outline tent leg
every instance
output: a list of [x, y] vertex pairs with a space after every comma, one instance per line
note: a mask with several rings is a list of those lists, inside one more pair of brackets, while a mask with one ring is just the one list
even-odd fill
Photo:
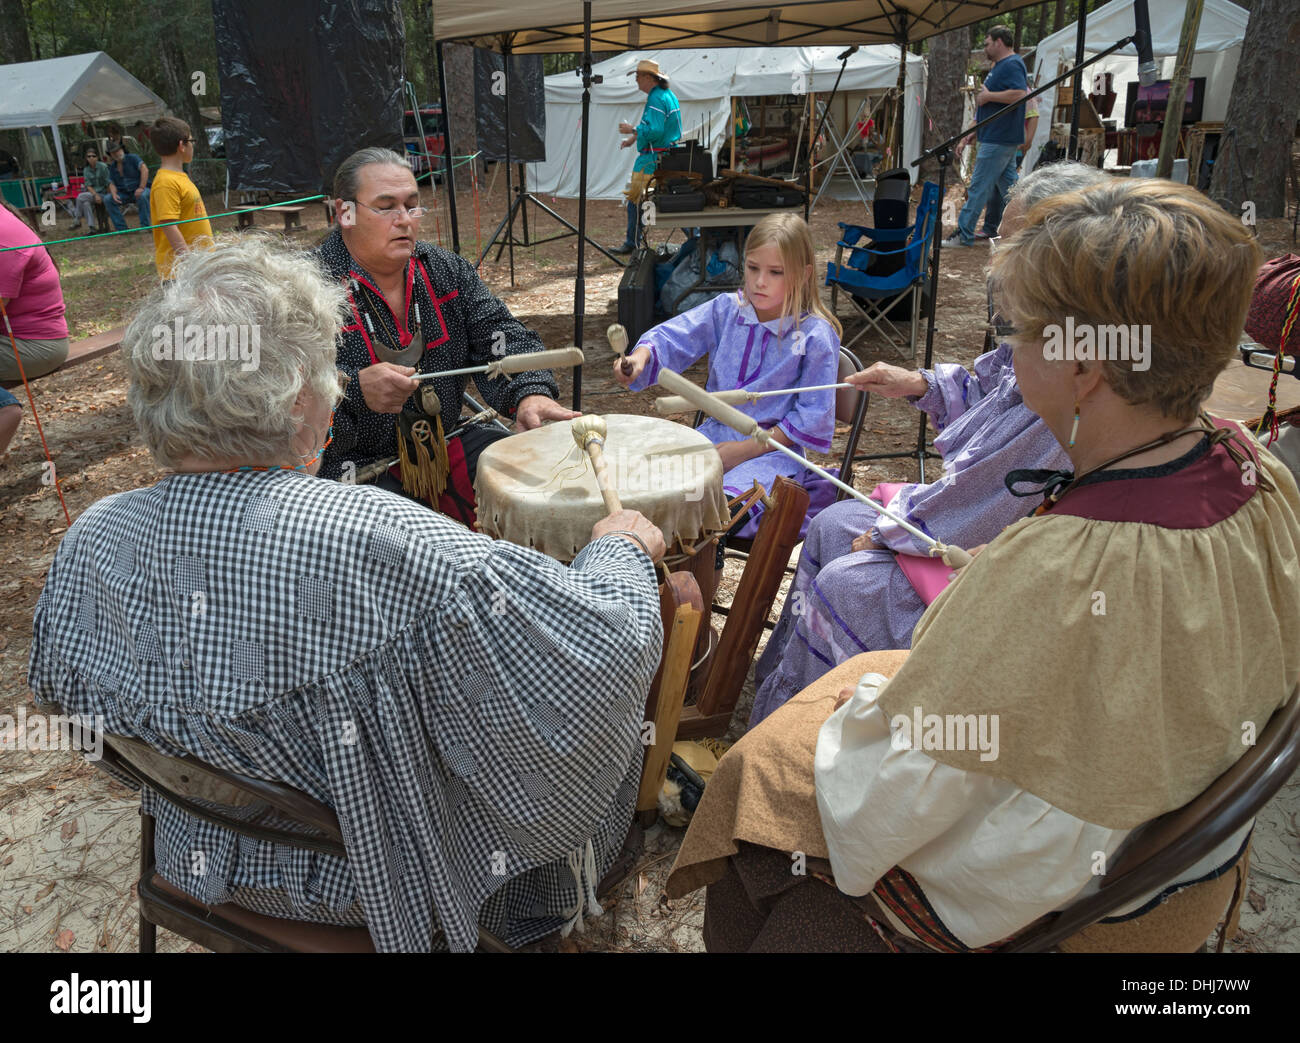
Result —
[[1074, 76], [1072, 80], [1073, 98], [1068, 154], [1068, 158], [1075, 161], [1079, 158], [1078, 147], [1079, 111], [1082, 98], [1083, 67], [1086, 32], [1086, 21], [1087, 9], [1086, 4], [1081, 4], [1077, 24], [1075, 64]]
[[51, 128], [62, 181], [65, 186], [69, 183], [67, 169], [58, 128], [57, 124], [53, 124]]
[[[592, 75], [591, 32], [591, 1], [584, 0], [583, 10], [584, 26], [584, 44], [581, 66], [583, 88], [580, 142], [580, 184], [577, 237], [577, 265], [574, 296], [574, 345], [581, 348], [584, 342], [585, 291], [586, 202], [588, 183], [588, 139], [590, 104], [590, 84], [602, 82], [602, 77]], [[581, 365], [573, 368], [573, 410], [581, 410], [582, 370]]]
[[450, 108], [448, 103], [443, 52], [443, 43], [440, 39], [435, 46], [444, 136], [444, 188], [447, 194], [448, 200], [453, 253], [460, 254], [460, 246], [453, 157], [453, 149], [450, 131]]

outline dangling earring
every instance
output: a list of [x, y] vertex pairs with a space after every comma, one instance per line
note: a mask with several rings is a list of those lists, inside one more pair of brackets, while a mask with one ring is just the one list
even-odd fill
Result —
[[1068, 443], [1068, 447], [1075, 447], [1080, 414], [1078, 403], [1075, 404], [1074, 415], [1072, 427]]

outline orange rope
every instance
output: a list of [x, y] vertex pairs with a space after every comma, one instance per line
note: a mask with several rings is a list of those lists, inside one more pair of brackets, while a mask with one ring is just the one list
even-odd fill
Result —
[[0, 298], [0, 312], [7, 330], [18, 368], [47, 461], [54, 477], [54, 486], [69, 528], [71, 525], [71, 518], [60, 487], [61, 480], [46, 441], [29, 383], [26, 377], [8, 315], [2, 298]]

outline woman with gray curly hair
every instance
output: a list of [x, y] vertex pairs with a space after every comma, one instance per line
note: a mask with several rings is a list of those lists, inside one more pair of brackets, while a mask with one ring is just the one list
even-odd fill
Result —
[[378, 950], [426, 950], [440, 937], [455, 951], [475, 948], [480, 925], [515, 946], [581, 920], [630, 825], [642, 760], [640, 729], [644, 698], [658, 663], [661, 638], [655, 563], [663, 553], [662, 536], [639, 513], [623, 511], [596, 524], [591, 544], [567, 568], [535, 551], [488, 539], [391, 492], [315, 478], [340, 390], [333, 359], [344, 290], [326, 280], [312, 259], [257, 238], [182, 257], [173, 282], [150, 297], [124, 338], [132, 409], [145, 442], [167, 472], [158, 484], [105, 498], [78, 518], [61, 544], [37, 607], [29, 679], [37, 698], [73, 714], [99, 715], [107, 733], [137, 737], [170, 754], [190, 753], [223, 769], [289, 784], [334, 807], [345, 838], [347, 859], [247, 840], [190, 816], [146, 788], [142, 809], [156, 821], [156, 869], [170, 886], [207, 908], [231, 903], [270, 917], [365, 927]]

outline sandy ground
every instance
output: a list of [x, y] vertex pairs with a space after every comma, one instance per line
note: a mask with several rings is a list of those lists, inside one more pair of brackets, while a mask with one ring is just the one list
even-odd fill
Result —
[[[135, 948], [139, 828], [136, 797], [70, 752], [0, 752], [0, 951], [117, 951]], [[136, 437], [125, 402], [126, 384], [120, 357], [115, 356], [33, 383], [36, 406], [72, 518], [102, 496], [155, 481], [159, 472]], [[33, 607], [67, 521], [52, 486], [42, 483], [44, 453], [25, 398], [24, 423], [0, 469], [0, 518], [4, 568], [0, 575], [0, 714], [12, 714], [29, 699], [25, 678]], [[669, 902], [661, 889], [682, 832], [659, 824], [648, 832], [646, 850], [636, 872], [583, 935], [545, 940], [532, 948], [544, 951], [698, 951], [704, 895]], [[1300, 781], [1294, 779], [1259, 817], [1250, 891], [1233, 951], [1300, 951]], [[74, 338], [124, 322], [152, 282], [147, 241], [135, 237], [75, 243], [59, 249]], [[511, 289], [506, 260], [485, 262], [481, 274], [521, 320], [538, 330], [549, 348], [572, 342], [574, 240], [516, 249], [516, 287]], [[984, 250], [945, 250], [934, 339], [936, 359], [969, 364], [982, 342]], [[651, 395], [628, 396], [609, 380], [604, 328], [614, 319], [619, 269], [589, 251], [586, 293], [584, 404], [595, 412], [646, 412]], [[903, 403], [873, 400], [861, 446], [864, 451], [903, 449], [915, 438], [915, 411]], [[461, 193], [462, 251], [472, 257], [503, 211], [501, 184], [492, 195]], [[812, 221], [820, 262], [833, 259], [836, 221], [861, 221], [860, 205], [822, 201]], [[623, 212], [612, 202], [596, 202], [589, 208], [589, 233], [606, 245], [621, 239]], [[857, 471], [855, 485], [867, 491], [879, 481], [915, 479], [915, 467], [904, 461], [887, 461]], [[1290, 229], [1279, 221], [1264, 223], [1260, 235], [1270, 255], [1288, 252]], [[446, 240], [450, 223], [442, 206], [425, 225], [429, 238]], [[907, 362], [869, 342], [857, 345], [865, 361]], [[166, 931], [159, 931], [160, 951], [203, 951]], [[314, 242], [323, 231], [319, 208], [310, 209], [304, 243]], [[737, 706], [733, 734], [743, 725], [753, 694], [750, 685]], [[570, 220], [577, 216], [574, 201], [544, 199]], [[740, 565], [729, 563], [723, 589], [733, 590]], [[557, 230], [549, 218], [542, 218], [541, 235]], [[234, 218], [216, 222], [224, 235]], [[208, 211], [218, 213], [221, 200], [212, 198]], [[843, 429], [834, 450], [842, 451]]]

